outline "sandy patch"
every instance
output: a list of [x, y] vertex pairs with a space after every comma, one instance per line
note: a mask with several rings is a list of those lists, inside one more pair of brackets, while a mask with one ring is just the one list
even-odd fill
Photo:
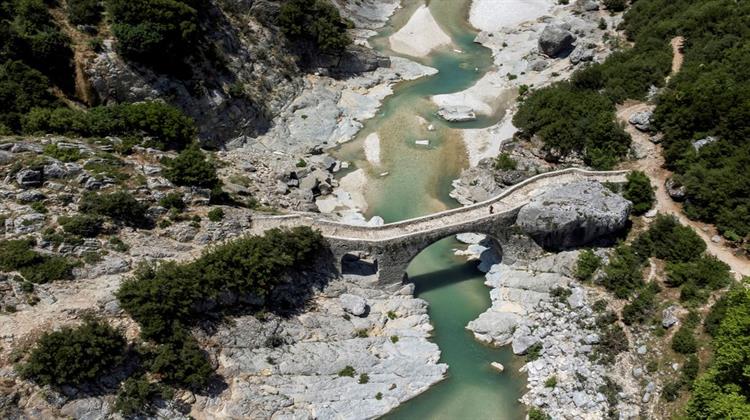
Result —
[[423, 5], [418, 8], [404, 27], [389, 37], [390, 48], [395, 52], [416, 57], [425, 57], [434, 49], [443, 46], [452, 44], [452, 40], [437, 23], [431, 13], [428, 7]]
[[321, 213], [333, 213], [342, 209], [351, 212], [364, 212], [367, 208], [367, 203], [364, 196], [364, 189], [367, 179], [364, 170], [358, 169], [346, 175], [339, 180], [339, 187], [335, 189], [333, 194], [317, 200], [316, 204]]
[[493, 157], [497, 156], [503, 143], [511, 139], [517, 130], [512, 123], [513, 112], [509, 110], [501, 121], [492, 127], [480, 129], [472, 129], [462, 130], [462, 136], [465, 146], [470, 166], [477, 166], [480, 160], [489, 157]]
[[381, 153], [380, 146], [380, 139], [377, 133], [371, 133], [365, 138], [363, 146], [366, 159], [368, 162], [375, 166], [379, 166], [381, 162], [380, 157]]
[[505, 27], [515, 26], [527, 21], [534, 20], [548, 13], [556, 3], [552, 0], [474, 0], [471, 7], [469, 21], [476, 28], [483, 31], [493, 32]]

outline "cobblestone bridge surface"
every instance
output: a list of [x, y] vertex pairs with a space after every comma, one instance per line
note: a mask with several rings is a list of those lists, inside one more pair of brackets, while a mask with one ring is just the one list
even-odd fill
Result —
[[448, 236], [464, 233], [477, 233], [489, 235], [496, 240], [501, 247], [515, 231], [514, 227], [518, 211], [534, 197], [550, 187], [585, 180], [623, 184], [629, 171], [591, 171], [575, 168], [570, 168], [534, 176], [505, 190], [494, 198], [468, 206], [379, 226], [358, 226], [335, 221], [317, 213], [300, 213], [278, 216], [254, 216], [251, 233], [260, 234], [271, 228], [309, 226], [320, 231], [330, 244], [336, 261], [340, 267], [343, 259], [367, 258], [379, 273], [381, 283], [388, 284], [402, 283], [408, 265], [417, 254], [433, 243]]

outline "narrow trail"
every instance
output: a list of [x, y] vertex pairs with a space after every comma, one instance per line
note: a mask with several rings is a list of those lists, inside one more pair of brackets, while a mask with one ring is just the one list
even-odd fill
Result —
[[[691, 226], [707, 245], [707, 251], [730, 266], [736, 277], [750, 276], [750, 260], [742, 256], [735, 255], [731, 247], [727, 247], [723, 239], [719, 242], [713, 242], [712, 237], [719, 235], [714, 225], [688, 219], [683, 213], [681, 205], [671, 199], [666, 190], [665, 182], [672, 176], [672, 172], [664, 168], [664, 159], [661, 145], [652, 143], [649, 134], [640, 131], [627, 122], [636, 113], [655, 109], [653, 105], [644, 102], [628, 101], [617, 107], [616, 115], [619, 122], [623, 123], [626, 131], [631, 135], [636, 149], [640, 150], [645, 157], [625, 163], [620, 167], [624, 169], [639, 170], [647, 174], [655, 187], [656, 203], [654, 208], [660, 213], [675, 215], [681, 223]], [[668, 78], [680, 71], [684, 60], [684, 56], [681, 50], [684, 40], [682, 37], [674, 37], [671, 42], [673, 52], [672, 73]]]

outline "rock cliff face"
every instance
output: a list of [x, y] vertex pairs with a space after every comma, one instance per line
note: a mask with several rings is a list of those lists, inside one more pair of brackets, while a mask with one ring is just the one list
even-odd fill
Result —
[[[279, 1], [251, 0], [238, 2], [214, 1], [208, 6], [207, 17], [202, 28], [213, 51], [201, 59], [191, 58], [180, 76], [167, 75], [125, 60], [116, 51], [114, 38], [104, 39], [101, 50], [85, 62], [85, 71], [100, 103], [106, 104], [161, 99], [174, 104], [196, 120], [200, 130], [200, 137], [204, 144], [218, 147], [237, 137], [256, 137], [269, 129], [275, 116], [302, 91], [304, 84], [302, 75], [307, 71], [340, 77], [371, 71], [390, 64], [388, 59], [365, 47], [354, 45], [338, 56], [301, 54], [290, 49], [274, 22], [279, 8]], [[372, 20], [378, 16], [379, 8], [370, 9], [363, 5], [351, 10], [345, 9], [345, 15], [365, 11]]]
[[520, 210], [517, 222], [521, 229], [546, 249], [558, 250], [586, 245], [598, 239], [610, 239], [625, 228], [632, 205], [629, 201], [610, 191], [600, 183], [592, 182], [576, 182], [546, 191], [533, 199]]

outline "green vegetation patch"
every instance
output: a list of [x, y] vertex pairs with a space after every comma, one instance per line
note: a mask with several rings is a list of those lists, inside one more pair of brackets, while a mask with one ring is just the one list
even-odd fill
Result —
[[132, 227], [149, 227], [149, 221], [146, 216], [148, 206], [140, 202], [127, 191], [122, 190], [110, 193], [102, 193], [88, 192], [83, 195], [78, 205], [81, 212], [88, 215], [109, 217], [114, 221]]
[[0, 270], [5, 271], [19, 271], [26, 281], [37, 283], [45, 283], [57, 280], [68, 280], [73, 278], [72, 270], [80, 263], [61, 256], [42, 254], [32, 249], [36, 243], [34, 239], [19, 239], [15, 240], [0, 241]]
[[58, 386], [67, 384], [76, 385], [98, 380], [123, 362], [127, 350], [126, 341], [121, 332], [113, 328], [103, 321], [93, 320], [87, 320], [83, 325], [74, 328], [66, 327], [58, 331], [45, 333], [38, 341], [31, 353], [27, 362], [22, 365], [20, 370], [23, 376], [44, 385], [53, 385]]
[[353, 42], [346, 31], [350, 27], [350, 23], [342, 19], [337, 8], [328, 0], [288, 0], [282, 4], [278, 18], [278, 24], [284, 34], [291, 40], [304, 43], [310, 43], [322, 51], [328, 53], [337, 53]]

